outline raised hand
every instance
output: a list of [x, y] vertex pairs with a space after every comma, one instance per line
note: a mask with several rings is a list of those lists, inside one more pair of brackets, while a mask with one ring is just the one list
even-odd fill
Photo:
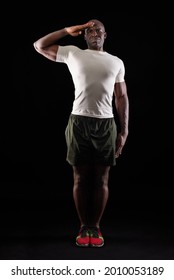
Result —
[[67, 33], [72, 36], [76, 36], [81, 35], [83, 30], [85, 30], [85, 29], [93, 26], [95, 24], [92, 22], [88, 22], [86, 23], [81, 25], [77, 25], [69, 27], [67, 27], [65, 28]]

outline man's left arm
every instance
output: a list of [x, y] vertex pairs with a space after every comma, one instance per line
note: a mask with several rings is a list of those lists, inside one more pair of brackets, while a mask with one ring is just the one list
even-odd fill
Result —
[[115, 101], [115, 105], [119, 120], [120, 129], [119, 133], [117, 137], [116, 148], [116, 152], [115, 157], [117, 158], [121, 155], [123, 147], [124, 147], [128, 134], [129, 114], [129, 102], [127, 92], [127, 87], [125, 81], [124, 82], [116, 83], [115, 82], [114, 91]]

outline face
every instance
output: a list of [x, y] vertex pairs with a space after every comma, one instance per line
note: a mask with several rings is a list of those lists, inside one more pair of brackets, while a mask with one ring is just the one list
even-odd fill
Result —
[[85, 30], [85, 37], [84, 37], [87, 43], [89, 49], [99, 50], [103, 48], [104, 40], [105, 42], [106, 34], [105, 29], [103, 25], [100, 21], [94, 20], [91, 21], [95, 24], [94, 25], [90, 27]]

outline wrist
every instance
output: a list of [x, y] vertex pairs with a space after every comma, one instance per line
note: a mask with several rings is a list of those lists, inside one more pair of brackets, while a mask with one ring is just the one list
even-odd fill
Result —
[[65, 34], [68, 35], [69, 35], [69, 32], [67, 31], [68, 27], [64, 27]]

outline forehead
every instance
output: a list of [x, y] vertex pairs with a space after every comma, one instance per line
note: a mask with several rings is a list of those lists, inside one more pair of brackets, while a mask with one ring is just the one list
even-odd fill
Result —
[[94, 25], [86, 29], [86, 31], [99, 29], [104, 32], [105, 32], [105, 28], [103, 24], [101, 22], [94, 20], [89, 21], [94, 23]]

